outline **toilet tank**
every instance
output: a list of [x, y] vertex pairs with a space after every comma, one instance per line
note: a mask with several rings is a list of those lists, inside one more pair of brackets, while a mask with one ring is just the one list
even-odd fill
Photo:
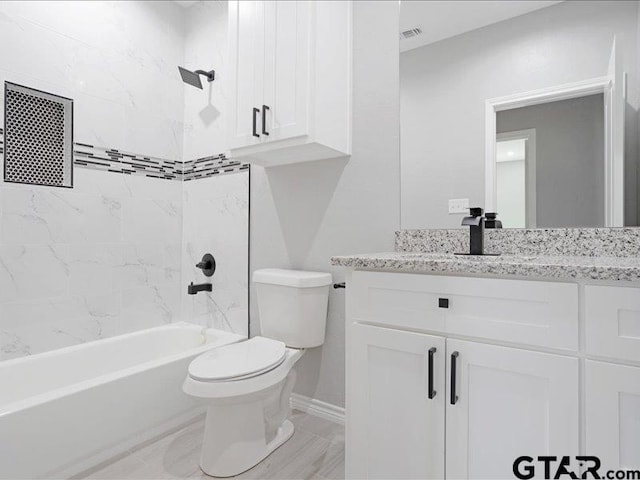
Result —
[[332, 280], [330, 273], [279, 269], [263, 269], [254, 271], [253, 280], [256, 287], [261, 336], [282, 341], [289, 347], [298, 348], [310, 348], [319, 346], [324, 343], [329, 290]]

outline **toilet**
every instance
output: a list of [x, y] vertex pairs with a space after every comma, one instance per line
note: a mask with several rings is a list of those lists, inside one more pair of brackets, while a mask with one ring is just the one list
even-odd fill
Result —
[[213, 349], [194, 359], [190, 365], [183, 389], [186, 394], [206, 400], [208, 404], [200, 465], [205, 474], [216, 477], [228, 477], [237, 475], [255, 466], [290, 438], [294, 431], [293, 424], [287, 419], [289, 412], [289, 401], [296, 377], [294, 366], [308, 348], [318, 347], [324, 343], [329, 289], [332, 279], [329, 273], [276, 269], [262, 269], [254, 272], [253, 281], [256, 287], [261, 334], [247, 340]]

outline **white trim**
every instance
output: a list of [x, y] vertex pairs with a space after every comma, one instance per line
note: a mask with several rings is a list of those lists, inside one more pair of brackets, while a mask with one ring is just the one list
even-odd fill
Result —
[[605, 227], [624, 227], [624, 182], [625, 116], [626, 103], [625, 96], [625, 72], [623, 71], [621, 37], [615, 35], [608, 67], [608, 74], [611, 81], [605, 93], [605, 163], [604, 167], [605, 183]]
[[291, 408], [299, 410], [306, 413], [341, 425], [345, 425], [345, 409], [328, 403], [299, 394], [292, 393], [290, 400], [290, 404]]
[[496, 144], [496, 113], [500, 111], [586, 96], [601, 93], [605, 93], [610, 86], [612, 79], [608, 76], [567, 84], [501, 97], [486, 100], [485, 105], [485, 210], [490, 212], [495, 211], [497, 202], [496, 195], [496, 170], [495, 166]]
[[526, 183], [525, 196], [525, 228], [536, 228], [537, 222], [536, 161], [536, 128], [505, 132], [496, 134], [496, 143], [499, 141], [518, 140], [522, 139], [526, 140], [525, 145], [525, 179]]

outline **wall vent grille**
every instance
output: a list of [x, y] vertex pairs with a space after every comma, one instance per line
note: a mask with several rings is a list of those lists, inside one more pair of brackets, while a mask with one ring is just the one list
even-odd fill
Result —
[[422, 29], [419, 27], [415, 27], [408, 30], [401, 32], [400, 37], [402, 39], [407, 39], [415, 37], [422, 34]]
[[4, 178], [6, 182], [65, 187], [73, 187], [73, 100], [5, 81]]

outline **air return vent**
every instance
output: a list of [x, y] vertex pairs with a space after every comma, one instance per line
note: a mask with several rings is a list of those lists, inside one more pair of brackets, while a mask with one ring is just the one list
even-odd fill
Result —
[[422, 34], [422, 29], [419, 27], [415, 27], [408, 30], [401, 32], [400, 37], [402, 39], [407, 39], [415, 37]]
[[4, 178], [6, 182], [21, 183], [65, 187], [73, 187], [73, 100], [8, 82], [5, 82]]

